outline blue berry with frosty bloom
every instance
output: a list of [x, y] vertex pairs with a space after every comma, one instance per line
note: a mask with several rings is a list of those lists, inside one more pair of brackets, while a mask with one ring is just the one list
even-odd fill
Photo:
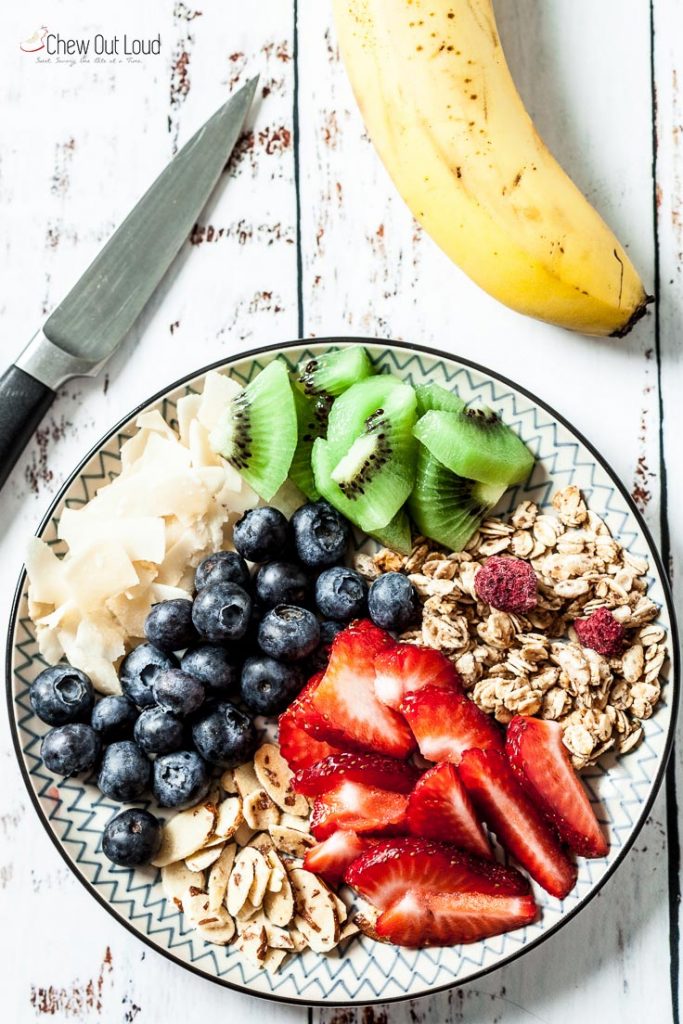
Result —
[[66, 664], [59, 664], [42, 670], [31, 685], [30, 696], [31, 706], [36, 715], [45, 723], [54, 726], [87, 721], [94, 703], [94, 691], [91, 681], [85, 673]]
[[102, 841], [102, 848], [105, 855], [111, 862], [119, 866], [132, 868], [149, 864], [159, 851], [162, 840], [162, 823], [146, 809], [130, 808], [120, 812], [108, 821], [104, 829]]
[[198, 592], [208, 585], [216, 583], [236, 583], [247, 590], [250, 585], [250, 576], [248, 567], [245, 561], [239, 553], [234, 551], [219, 551], [205, 557], [199, 564], [195, 573], [195, 590]]
[[71, 723], [51, 729], [43, 738], [40, 752], [44, 766], [50, 771], [59, 776], [68, 777], [88, 771], [94, 767], [98, 759], [101, 747], [99, 738], [90, 725], [82, 723]]
[[223, 702], [199, 718], [192, 727], [192, 737], [196, 748], [207, 761], [224, 768], [236, 767], [251, 759], [257, 747], [257, 735], [252, 721], [246, 714], [229, 702]]
[[154, 763], [153, 774], [153, 793], [161, 807], [175, 807], [190, 806], [205, 797], [210, 787], [210, 776], [207, 764], [196, 751], [182, 750], [157, 757]]
[[174, 599], [158, 603], [153, 606], [146, 619], [144, 627], [147, 640], [160, 650], [168, 652], [178, 651], [186, 648], [196, 642], [197, 637], [192, 620], [192, 602], [187, 599]]
[[124, 658], [119, 670], [119, 677], [123, 691], [138, 707], [145, 707], [152, 706], [155, 702], [153, 691], [154, 683], [157, 677], [162, 671], [178, 666], [177, 659], [171, 654], [162, 651], [150, 643], [144, 643], [136, 647]]
[[134, 726], [139, 714], [138, 709], [128, 697], [121, 695], [110, 695], [102, 698], [98, 701], [92, 711], [91, 724], [93, 728], [104, 742], [108, 743], [132, 737]]
[[375, 579], [370, 587], [368, 597], [368, 609], [372, 621], [382, 629], [399, 632], [406, 629], [415, 622], [419, 614], [419, 603], [416, 592], [411, 582], [404, 574], [396, 572], [388, 572]]
[[348, 622], [363, 615], [366, 609], [368, 588], [364, 579], [354, 570], [340, 566], [336, 566], [323, 571], [316, 580], [315, 595], [317, 607], [326, 618], [343, 622]]
[[320, 641], [320, 628], [316, 616], [309, 610], [293, 606], [279, 605], [264, 616], [258, 629], [258, 644], [264, 653], [275, 659], [288, 662], [301, 660], [314, 651]]
[[103, 756], [97, 781], [98, 787], [103, 794], [111, 799], [123, 802], [128, 802], [139, 799], [148, 788], [151, 776], [151, 764], [145, 755], [134, 741], [124, 740], [112, 744], [106, 748]]

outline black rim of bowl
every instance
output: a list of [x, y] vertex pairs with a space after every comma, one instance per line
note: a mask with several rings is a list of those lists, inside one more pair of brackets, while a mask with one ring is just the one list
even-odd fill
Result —
[[103, 908], [133, 935], [152, 949], [172, 962], [206, 980], [241, 993], [280, 1003], [310, 1006], [366, 1006], [387, 1004], [428, 996], [470, 983], [506, 966], [546, 942], [590, 903], [623, 862], [644, 824], [663, 780], [673, 744], [679, 704], [678, 682], [680, 657], [677, 625], [670, 585], [660, 554], [649, 529], [629, 493], [610, 465], [586, 438], [565, 418], [531, 392], [513, 381], [472, 360], [423, 345], [377, 338], [343, 336], [302, 339], [253, 349], [217, 361], [190, 373], [162, 389], [122, 418], [92, 447], [62, 485], [39, 524], [37, 535], [42, 533], [68, 489], [92, 457], [134, 417], [143, 409], [161, 400], [169, 393], [214, 369], [225, 368], [242, 361], [269, 355], [276, 356], [286, 349], [320, 346], [338, 347], [353, 344], [393, 348], [424, 354], [468, 367], [521, 393], [559, 422], [583, 444], [620, 492], [646, 540], [661, 582], [670, 623], [670, 641], [672, 670], [668, 696], [671, 708], [671, 716], [663, 753], [649, 797], [644, 803], [630, 836], [614, 861], [599, 881], [582, 900], [537, 938], [499, 961], [464, 978], [420, 992], [367, 1000], [307, 999], [262, 992], [207, 973], [177, 957], [140, 932], [104, 898], [80, 871], [54, 833], [35, 792], [25, 762], [16, 720], [12, 684], [13, 642], [19, 608], [27, 572], [22, 568], [11, 607], [6, 648], [6, 688], [11, 734], [21, 773], [31, 800], [42, 824], [59, 853], [76, 877]]

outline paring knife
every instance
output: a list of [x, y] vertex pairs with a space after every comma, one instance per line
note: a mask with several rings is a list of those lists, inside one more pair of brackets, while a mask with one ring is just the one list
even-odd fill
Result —
[[0, 482], [2, 486], [62, 383], [74, 377], [96, 375], [130, 330], [188, 236], [214, 188], [239, 137], [257, 85], [257, 76], [233, 96], [201, 127], [160, 174], [61, 303], [0, 380]]

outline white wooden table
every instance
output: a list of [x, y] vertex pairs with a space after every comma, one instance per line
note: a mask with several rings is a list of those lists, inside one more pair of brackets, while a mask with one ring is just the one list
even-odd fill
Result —
[[[424, 342], [480, 361], [519, 381], [557, 408], [597, 445], [632, 490], [678, 580], [683, 566], [683, 463], [681, 456], [683, 369], [683, 91], [683, 0], [498, 0], [496, 6], [507, 54], [524, 98], [553, 151], [627, 245], [659, 305], [626, 340], [598, 342], [527, 320], [496, 304], [466, 279], [416, 226], [381, 166], [366, 136], [335, 47], [328, 0], [195, 0], [115, 0], [95, 5], [88, 0], [27, 1], [4, 9], [0, 74], [0, 289], [3, 361], [6, 365], [89, 261], [156, 172], [237, 83], [259, 71], [263, 92], [242, 151], [146, 315], [99, 380], [71, 383], [61, 394], [0, 496], [2, 606], [5, 622], [25, 543], [66, 474], [111, 423], [149, 394], [195, 367], [250, 347], [303, 336], [359, 334]], [[103, 912], [70, 874], [39, 824], [23, 788], [3, 715], [0, 731], [0, 1017], [15, 1024], [37, 1020], [131, 1022], [226, 1020], [304, 1022], [307, 1010], [261, 1003], [202, 981], [148, 950]], [[680, 755], [628, 860], [587, 909], [554, 938], [513, 965], [452, 993], [413, 1003], [358, 1011], [308, 1010], [308, 1019], [325, 1024], [439, 1024], [454, 1021], [568, 1024], [587, 1019], [632, 1024], [678, 1021]], [[18, 47], [46, 18], [48, 29], [66, 36], [161, 35], [161, 54], [138, 63], [41, 63]]]

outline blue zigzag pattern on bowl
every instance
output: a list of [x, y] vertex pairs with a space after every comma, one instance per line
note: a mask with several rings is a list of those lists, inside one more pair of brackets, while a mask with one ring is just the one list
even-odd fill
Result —
[[[102, 797], [91, 782], [76, 779], [59, 782], [43, 770], [39, 756], [39, 742], [45, 730], [32, 713], [28, 699], [28, 684], [45, 665], [38, 653], [24, 598], [14, 628], [13, 678], [15, 722], [30, 780], [52, 829], [75, 870], [131, 927], [157, 947], [206, 974], [251, 991], [291, 1000], [359, 1003], [405, 996], [417, 996], [499, 964], [534, 941], [587, 899], [628, 841], [652, 787], [670, 727], [670, 702], [664, 701], [654, 718], [645, 723], [642, 744], [623, 761], [608, 757], [584, 776], [598, 815], [609, 830], [611, 847], [608, 857], [600, 861], [581, 861], [577, 888], [562, 902], [539, 893], [543, 918], [524, 929], [468, 946], [417, 951], [381, 945], [364, 938], [349, 941], [342, 955], [320, 957], [310, 952], [293, 959], [274, 977], [246, 966], [227, 948], [209, 946], [198, 939], [163, 897], [157, 873], [114, 868], [101, 854], [101, 828], [117, 806]], [[478, 400], [500, 411], [535, 453], [539, 460], [529, 483], [506, 497], [503, 511], [509, 511], [523, 495], [547, 507], [554, 489], [575, 482], [589, 498], [590, 504], [635, 555], [648, 556], [648, 544], [619, 489], [585, 446], [564, 426], [519, 391], [457, 362], [386, 346], [368, 346], [382, 367], [417, 382], [429, 379], [456, 388], [467, 401]], [[70, 486], [42, 536], [57, 547], [57, 522], [63, 503], [75, 508], [91, 498], [98, 487], [118, 473], [120, 449], [135, 425], [131, 422], [104, 444]], [[235, 360], [230, 369], [237, 379], [246, 383], [266, 363], [265, 359]], [[174, 419], [177, 398], [201, 385], [198, 378], [157, 404], [168, 421]], [[320, 351], [312, 345], [283, 352], [291, 367]], [[661, 580], [650, 579], [653, 597], [663, 608], [663, 625], [668, 628]]]

